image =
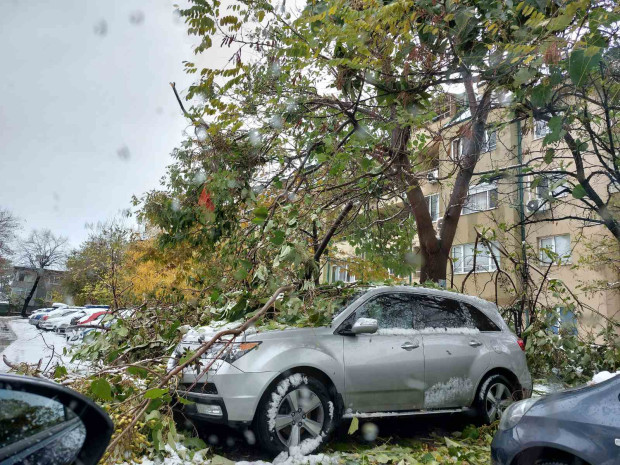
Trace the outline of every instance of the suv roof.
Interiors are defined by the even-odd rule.
[[[477,297],[446,290],[427,288],[416,286],[410,286],[403,285],[399,286],[382,286],[368,287],[366,291],[361,296],[348,304],[347,308],[356,303],[361,298],[365,299],[375,295],[382,294],[388,292],[404,292],[422,295],[431,295],[460,301],[468,303],[479,309],[494,322],[504,329],[506,325],[498,311],[498,307],[493,303]],[[338,326],[345,318],[343,317],[344,313],[349,313],[345,311],[341,312],[334,320],[332,324]]]

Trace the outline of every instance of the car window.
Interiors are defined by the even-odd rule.
[[[460,302],[466,312],[469,314],[474,325],[478,330],[483,331],[501,331],[499,327],[489,318],[481,311],[470,304],[464,302]]]
[[[466,327],[473,328],[473,323],[468,314],[467,316],[457,301],[452,299],[435,296],[416,296],[416,310],[414,318],[414,325],[415,329],[445,328],[462,328]]]
[[[364,304],[355,312],[356,318],[372,318],[377,320],[379,329],[392,329],[396,328],[405,329],[413,329],[413,317],[414,303],[410,294],[398,293],[380,295],[373,298]]]

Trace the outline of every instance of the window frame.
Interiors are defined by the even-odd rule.
[[[434,194],[429,194],[424,196],[425,200],[427,204],[427,208],[433,222],[437,222],[440,218],[441,215],[440,210],[440,194],[438,193],[432,193]],[[433,216],[431,206],[431,200],[432,198],[436,198],[437,208],[437,214],[435,219]]]
[[[465,243],[461,244],[453,245],[451,249],[450,256],[453,266],[453,271],[455,275],[468,274],[473,268],[473,264],[471,269],[465,267],[466,258],[465,251],[466,251],[465,247],[471,246],[473,249],[474,243]],[[477,252],[478,256],[476,259],[476,265],[481,266],[479,261],[481,254],[483,257],[485,252],[487,252],[488,259],[487,268],[475,269],[472,273],[484,273],[488,272],[490,273],[498,271],[490,249],[480,251],[479,247],[487,247],[479,242]],[[492,240],[491,244],[493,248],[492,252],[501,267],[501,255],[497,252],[499,252],[498,242]],[[460,248],[461,255],[457,262],[455,262],[454,252],[455,248]],[[473,257],[472,259],[472,265],[473,263]]]
[[[491,183],[485,183],[469,188],[467,197],[463,206],[462,210],[461,215],[468,215],[482,212],[497,209],[497,204],[498,190],[497,183],[493,182]],[[478,210],[468,209],[471,211],[466,211],[469,207],[467,206],[470,196],[482,193],[486,193],[486,208]],[[495,206],[491,207],[491,192],[495,191],[496,198],[496,202]]]
[[[357,319],[363,317],[359,314],[365,307],[382,298],[392,298],[395,296],[404,297],[409,300],[411,303],[410,313],[411,319],[409,328],[403,328],[395,326],[390,328],[381,327],[380,325],[381,321],[378,321],[378,331],[383,330],[395,329],[408,330],[414,330],[414,323],[417,300],[416,295],[408,292],[385,292],[373,296],[361,303],[346,319],[338,328],[337,332],[344,335],[351,334],[350,330],[347,326],[352,326]]]
[[[501,327],[497,324],[490,318],[481,310],[474,305],[467,302],[460,301],[460,303],[464,310],[463,311],[469,312],[470,315],[475,328],[484,333],[494,333],[502,331]],[[473,317],[474,313],[481,316],[487,322],[496,329],[490,329],[486,330],[480,329],[476,323],[476,318]]]
[[[568,182],[566,174],[543,174],[537,177],[546,180],[547,184],[547,196],[542,195],[539,189],[541,188],[540,181],[533,189],[531,185],[536,177],[530,181],[530,190],[533,193],[534,199],[549,203],[549,199],[555,199],[565,197],[570,192],[563,186]],[[564,182],[551,190],[550,187],[562,180]]]
[[[538,120],[534,118],[533,121],[533,140],[538,140],[543,138],[552,131],[548,127],[548,122],[544,120]],[[542,128],[542,132],[537,130],[538,128]]]
[[[423,331],[431,329],[445,328],[446,330],[451,329],[468,328],[467,323],[466,311],[459,300],[447,297],[429,294],[418,294],[415,298],[415,305],[413,317],[413,328],[417,331]],[[437,326],[427,327],[425,324],[424,327],[419,327],[418,324],[421,321],[422,313],[421,307],[425,299],[437,300],[441,308],[448,303],[449,301],[455,305],[459,312],[464,324],[461,326]],[[441,309],[435,311],[439,312],[447,312],[447,310],[440,308]]]
[[[560,234],[544,236],[538,238],[538,243],[539,261],[541,264],[548,265],[552,264],[555,265],[568,265],[572,264],[572,252],[570,234],[566,233],[564,234]],[[558,256],[558,260],[554,260],[545,253],[543,249],[548,247],[542,247],[542,241],[548,239],[553,239],[551,251],[557,254],[557,243],[556,238],[560,237],[568,237],[569,253],[568,255]]]
[[[493,151],[497,148],[497,130],[493,130],[485,129],[484,134],[484,139],[481,151],[481,153],[485,153]],[[488,144],[494,134],[492,146]]]

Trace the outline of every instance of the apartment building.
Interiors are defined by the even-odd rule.
[[[10,294],[15,300],[23,305],[23,301],[31,291],[38,274],[42,273],[36,289],[35,293],[29,303],[29,306],[34,308],[43,306],[47,304],[51,304],[53,300],[54,292],[62,294],[62,278],[66,272],[47,269],[39,271],[30,267],[18,266],[13,267],[13,275],[10,284]]]
[[[476,168],[477,174],[472,181],[453,244],[450,267],[447,271],[446,287],[497,302],[501,306],[511,306],[523,283],[519,267],[526,256],[531,289],[539,287],[541,282],[563,283],[566,291],[552,292],[547,289],[536,296],[539,303],[558,310],[558,324],[572,325],[578,330],[590,330],[599,326],[607,318],[620,320],[620,291],[615,283],[620,280],[613,270],[598,266],[592,267],[582,262],[591,254],[591,247],[613,239],[602,225],[564,218],[575,215],[576,202],[560,175],[527,176],[521,167],[542,157],[542,141],[549,129],[543,121],[518,122],[496,126],[505,115],[501,110],[495,110],[490,117],[482,154]],[[434,161],[431,170],[427,171],[422,186],[436,230],[440,229],[452,189],[452,174],[462,149],[459,131],[469,118],[468,111],[459,112],[453,107],[434,123],[441,127],[442,142],[433,147],[431,157]],[[351,281],[356,279],[348,264],[354,256],[352,248],[340,242],[337,257],[331,257],[323,268],[322,282]],[[579,321],[565,303],[566,293],[574,295],[584,306]],[[553,163],[561,163],[564,169],[570,170],[570,160],[559,156]],[[607,289],[593,291],[587,288],[595,282],[609,285]],[[417,275],[402,278],[403,283],[418,281]],[[481,243],[483,235],[491,242],[489,248]],[[600,179],[600,190],[606,190],[605,179]],[[416,251],[418,244],[414,239],[411,250]]]

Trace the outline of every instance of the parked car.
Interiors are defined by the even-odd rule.
[[[110,313],[108,311],[104,310],[97,309],[93,309],[93,311],[87,312],[81,316],[73,318],[71,321],[71,325],[82,325],[91,324],[91,322],[103,315]]]
[[[32,313],[29,318],[29,324],[38,325],[39,321],[45,314],[59,309],[68,307],[68,305],[63,303],[52,303],[52,307],[39,309]]]
[[[101,331],[102,330],[92,327],[82,328],[82,326],[91,326],[102,325],[108,328],[111,324],[111,321],[104,321],[104,318],[111,312],[102,312],[86,323],[82,323],[66,328],[65,333],[67,342],[74,344],[78,344],[82,342],[86,336],[95,332]]]
[[[620,461],[620,374],[615,377],[596,385],[573,389],[537,398],[533,398],[514,403],[505,412],[492,443],[492,465],[617,465]]]
[[[67,307],[51,312],[41,318],[38,327],[45,330],[52,330],[56,331],[60,324],[69,322],[71,317],[78,313],[83,311],[82,307]]]
[[[258,332],[249,331],[227,351],[224,343],[215,344],[203,357],[200,368],[184,369],[179,394],[195,403],[179,406],[194,423],[222,423],[242,428],[252,425],[260,444],[274,454],[304,442],[305,451],[316,448],[324,435],[328,435],[342,417],[383,416],[462,411],[473,407],[487,423],[498,419],[514,398],[530,397],[532,383],[526,362],[523,342],[512,333],[493,304],[478,298],[444,291],[412,287],[381,287],[368,290],[354,297],[327,327]],[[172,369],[185,351],[193,349],[212,336],[213,332],[191,330],[175,350],[168,367]],[[223,356],[204,374],[206,366],[223,350]]]
[[[108,445],[115,426],[105,411],[91,400],[72,390],[47,380],[19,375],[1,374],[0,379],[0,456],[0,464],[67,465],[77,463],[85,465],[93,465],[98,463]]]

